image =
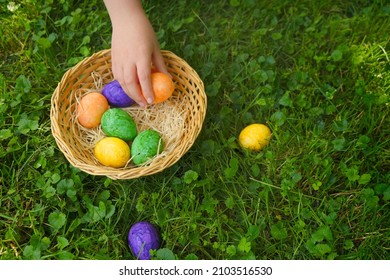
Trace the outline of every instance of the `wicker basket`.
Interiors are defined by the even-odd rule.
[[[105,176],[114,179],[132,179],[157,173],[173,165],[190,149],[201,130],[206,111],[207,101],[203,83],[196,72],[182,59],[168,51],[162,51],[168,70],[171,74],[175,83],[175,90],[173,97],[177,98],[185,109],[184,126],[184,132],[180,136],[179,144],[172,148],[169,153],[162,157],[157,157],[148,164],[143,166],[128,165],[123,168],[113,168],[104,166],[98,163],[93,154],[93,149],[86,149],[84,136],[78,125],[74,120],[74,114],[78,99],[81,93],[80,89],[91,88],[96,88],[96,75],[105,84],[113,79],[111,68],[111,50],[103,50],[83,60],[65,73],[54,92],[51,101],[51,109],[50,116],[52,133],[59,148],[73,166],[89,174]]]

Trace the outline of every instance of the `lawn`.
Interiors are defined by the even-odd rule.
[[[243,0],[217,1],[144,1],[144,7],[155,29],[162,49],[170,50],[187,61],[199,74],[205,85],[208,101],[207,113],[201,133],[190,150],[174,165],[157,174],[132,180],[114,180],[101,176],[92,176],[71,166],[59,149],[51,133],[50,118],[50,97],[65,71],[93,53],[110,47],[111,26],[103,1],[41,0],[0,1],[0,259],[135,259],[127,246],[127,234],[131,225],[145,219],[156,225],[161,235],[161,248],[152,254],[158,259],[390,259],[390,6],[387,1],[278,0],[272,1]],[[269,146],[259,152],[248,152],[238,146],[238,135],[243,128],[252,123],[265,123],[273,132]]]

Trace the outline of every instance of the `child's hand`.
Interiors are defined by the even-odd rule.
[[[153,103],[154,98],[150,80],[151,68],[152,63],[158,71],[168,73],[165,66],[154,31],[139,2],[132,0],[106,0],[105,2],[109,12],[113,26],[112,43],[112,69],[115,80],[118,80],[125,92],[136,102],[141,106],[145,106]],[[142,94],[139,86],[141,86],[143,94]],[[110,6],[111,5],[116,5],[116,7]]]

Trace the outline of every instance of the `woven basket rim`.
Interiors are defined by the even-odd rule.
[[[168,155],[154,160],[148,165],[144,166],[121,168],[113,168],[84,162],[84,159],[80,160],[80,156],[74,149],[74,143],[67,138],[72,128],[72,123],[67,126],[66,121],[62,121],[61,117],[67,114],[65,110],[72,110],[63,104],[72,99],[69,95],[72,95],[79,85],[79,81],[74,82],[75,77],[86,76],[90,75],[92,69],[99,72],[103,67],[105,71],[111,71],[111,49],[106,49],[97,52],[79,62],[65,72],[53,93],[51,100],[51,105],[50,114],[52,135],[55,139],[57,145],[71,165],[89,174],[99,176],[105,176],[115,180],[120,179],[133,179],[150,175],[160,172],[173,165],[192,147],[202,128],[206,113],[207,105],[207,97],[205,91],[203,82],[195,70],[184,60],[172,52],[167,50],[162,50],[161,52],[165,60],[166,64],[174,79],[183,84],[183,89],[190,89],[194,91],[190,92],[179,92],[187,102],[191,105],[188,113],[191,123],[187,125],[192,129],[187,132],[186,141],[181,141],[179,145]]]

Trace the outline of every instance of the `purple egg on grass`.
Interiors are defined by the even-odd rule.
[[[150,249],[156,250],[160,247],[160,239],[159,234],[156,228],[150,223],[146,221],[140,221],[142,222],[135,223],[130,229],[128,236],[128,244],[132,252],[137,259],[142,260],[151,260]]]
[[[129,107],[135,103],[135,101],[130,98],[122,88],[120,84],[117,80],[112,80],[114,81],[110,82],[103,87],[102,92],[102,93],[106,98],[111,106],[121,108]]]

